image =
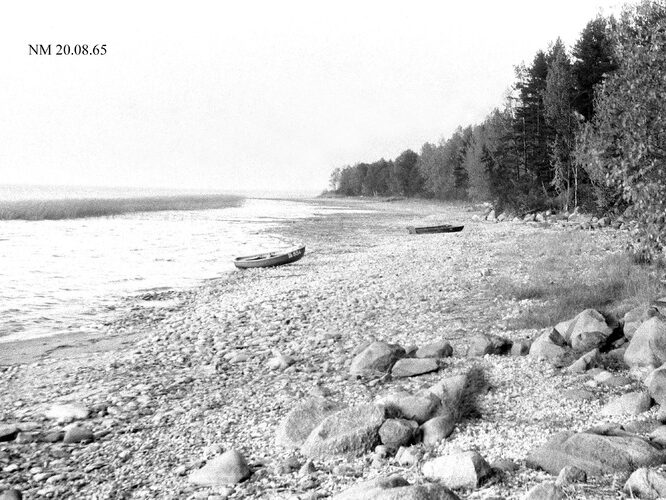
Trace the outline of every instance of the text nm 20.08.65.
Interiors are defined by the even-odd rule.
[[[28,44],[28,55],[105,55],[107,52],[106,44],[77,44],[73,45],[67,44]]]

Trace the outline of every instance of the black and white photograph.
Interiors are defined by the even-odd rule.
[[[666,493],[666,0],[453,1],[415,0],[82,1],[7,0],[0,5],[0,500],[236,500],[485,500],[662,499]]]

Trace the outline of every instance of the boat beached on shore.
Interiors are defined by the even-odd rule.
[[[302,258],[305,252],[305,245],[285,250],[280,250],[254,255],[238,257],[234,259],[234,263],[237,268],[245,269],[247,268],[270,267],[292,263]]]
[[[438,233],[459,232],[463,230],[464,226],[462,225],[455,225],[443,224],[445,225],[429,226],[418,227],[412,226],[408,226],[408,230],[410,234],[425,234]]]

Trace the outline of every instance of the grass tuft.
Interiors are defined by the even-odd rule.
[[[647,265],[638,263],[627,253],[613,253],[604,248],[586,247],[587,242],[573,238],[568,242],[546,242],[542,245],[524,247],[527,252],[532,248],[538,248],[538,252],[528,258],[530,265],[522,268],[528,272],[522,276],[514,276],[501,280],[494,292],[506,298],[531,302],[522,305],[520,314],[510,320],[509,327],[517,329],[544,328],[551,327],[561,321],[571,319],[583,310],[589,308],[596,309],[609,318],[619,319],[626,311],[638,305],[649,303],[665,293],[661,278],[664,269],[662,264]]]

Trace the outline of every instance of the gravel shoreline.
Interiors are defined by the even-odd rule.
[[[323,205],[373,210],[369,213],[342,213],[284,224],[282,235],[307,244],[306,257],[290,266],[237,272],[188,291],[156,293],[146,298],[167,307],[142,307],[128,303],[123,316],[111,325],[106,334],[133,341],[112,350],[73,352],[71,356],[53,356],[28,364],[0,368],[0,424],[19,425],[25,440],[0,444],[0,490],[17,487],[28,498],[326,498],[363,479],[398,472],[408,480],[421,478],[418,468],[400,467],[391,460],[373,461],[371,457],[315,461],[315,471],[302,476],[281,466],[292,453],[275,445],[275,428],[293,404],[308,395],[323,395],[346,406],[370,401],[390,389],[416,390],[473,364],[464,355],[470,336],[479,332],[500,334],[513,340],[535,337],[537,330],[506,331],[507,320],[523,305],[494,295],[494,284],[520,271],[514,243],[544,231],[567,231],[519,223],[494,224],[470,221],[474,213],[462,207],[409,201],[316,200]],[[590,402],[564,400],[561,395],[565,389],[583,387],[586,376],[563,374],[548,364],[527,357],[486,356],[475,362],[488,370],[492,389],[482,401],[482,417],[462,423],[449,439],[427,453],[435,456],[459,449],[477,449],[489,462],[509,458],[519,465],[518,471],[497,482],[460,495],[464,498],[520,498],[530,487],[551,476],[524,467],[526,453],[560,429],[582,430],[606,421],[598,412],[603,403],[619,389],[598,389],[598,398]],[[349,364],[356,348],[370,338],[412,347],[443,339],[452,343],[454,355],[438,373],[387,382],[369,383],[349,377]],[[249,480],[231,487],[205,488],[188,483],[188,475],[215,454],[233,448],[242,452],[254,472]],[[85,423],[95,434],[91,444],[46,443],[36,437],[63,427],[42,417],[50,405],[63,402],[80,402],[92,411]],[[618,485],[604,477],[570,489],[575,498],[617,498]],[[463,233],[409,236],[405,226],[423,221],[467,224]],[[622,243],[609,231],[589,235],[604,249],[618,250]],[[287,370],[274,370],[267,364],[276,350],[296,360]]]

